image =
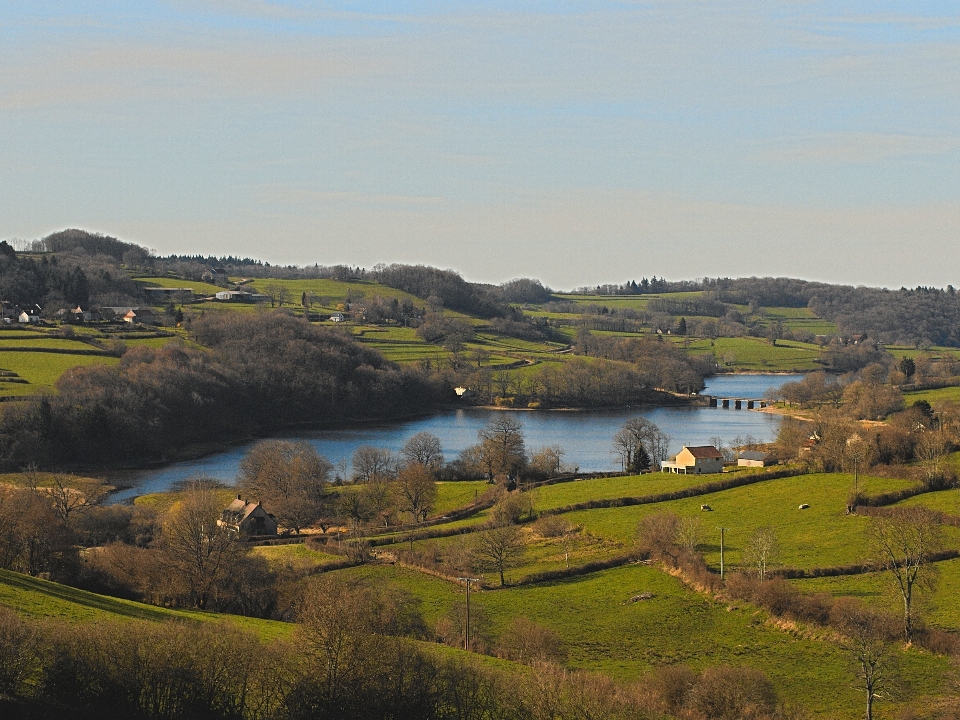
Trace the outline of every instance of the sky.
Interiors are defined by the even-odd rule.
[[[422,263],[456,270],[471,281],[495,282],[531,276],[558,290],[656,276],[674,280],[708,277],[783,276],[847,284],[893,287],[960,285],[960,6],[956,2],[865,0],[834,2],[719,1],[396,2],[308,2],[253,0],[72,0],[68,2],[0,0],[0,239],[34,239],[70,226],[101,232],[165,253],[248,256],[279,264]]]

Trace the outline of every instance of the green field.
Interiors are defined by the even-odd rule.
[[[96,622],[113,619],[144,620],[158,622],[176,620],[183,621],[228,622],[237,627],[257,634],[264,639],[287,637],[291,634],[293,626],[287,623],[224,614],[162,608],[135,602],[96,594],[5,570],[0,570],[0,604],[10,607],[26,617],[59,619],[74,623]]]
[[[904,398],[905,402],[908,406],[918,401],[923,400],[930,403],[934,407],[939,403],[945,402],[960,403],[960,387],[946,387],[936,389],[917,391],[909,391],[904,393]]]
[[[0,352],[0,369],[14,372],[30,384],[6,383],[0,382],[0,395],[30,395],[45,391],[51,391],[58,378],[67,370],[75,366],[98,364],[115,364],[119,362],[118,358],[105,356],[70,355],[53,352]]]
[[[214,295],[225,288],[205,282],[185,279],[162,277],[136,277],[135,280],[147,287],[176,288],[191,288],[196,295],[207,296]]]
[[[831,643],[784,632],[769,624],[749,606],[726,606],[686,588],[677,580],[651,567],[633,565],[557,582],[474,593],[472,601],[487,619],[494,636],[514,616],[523,614],[557,632],[568,646],[572,667],[601,671],[621,680],[635,680],[659,665],[684,663],[700,669],[718,664],[755,667],[767,672],[782,694],[823,718],[860,718],[859,694],[851,688],[844,654]],[[421,608],[429,622],[446,614],[462,597],[462,587],[398,567],[373,566],[340,572],[379,583],[390,582],[408,590],[421,600]],[[915,694],[940,692],[946,660],[911,652],[904,657],[904,674],[912,680]],[[644,591],[654,594],[650,601],[630,603],[629,598]]]

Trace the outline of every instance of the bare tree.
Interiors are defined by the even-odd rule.
[[[496,650],[498,655],[517,662],[529,664],[545,662],[564,662],[567,658],[562,639],[556,632],[524,616],[516,616],[510,623],[498,639]]]
[[[312,444],[302,441],[298,442],[271,440],[258,443],[251,448],[242,459],[240,466],[239,487],[255,499],[264,503],[267,509],[276,516],[280,524],[299,533],[304,527],[308,527],[322,515],[323,497],[332,467],[331,463],[317,452]]]
[[[629,472],[638,472],[652,466],[657,467],[662,460],[666,459],[670,438],[662,432],[658,426],[642,417],[628,419],[614,436],[613,443],[614,452],[621,457],[624,469]]]
[[[410,512],[417,523],[425,519],[432,507],[436,497],[437,490],[433,475],[427,467],[418,463],[411,463],[400,470],[394,485],[395,492],[399,507]]]
[[[677,527],[676,542],[682,548],[691,552],[696,551],[697,547],[702,543],[705,533],[705,529],[700,518],[695,516],[681,518]]]
[[[389,450],[370,446],[361,446],[354,451],[351,462],[353,469],[353,483],[367,483],[379,478],[388,478],[394,475],[396,463],[394,456]]]
[[[679,547],[677,543],[680,519],[674,512],[660,512],[643,517],[638,524],[636,531],[638,553],[647,554],[656,559],[667,563],[672,567],[676,567],[679,559]]]
[[[896,666],[888,620],[882,615],[871,610],[854,598],[838,598],[831,609],[831,620],[844,636],[841,642],[852,660],[854,672],[866,696],[866,720],[872,720],[874,701],[884,698],[884,690],[895,674]]]
[[[480,460],[491,481],[497,474],[513,474],[521,470],[526,463],[525,445],[521,422],[505,414],[492,421],[477,434],[480,444]]]
[[[562,471],[562,463],[565,452],[562,447],[558,445],[542,447],[531,459],[531,467],[540,474],[550,477],[559,475]]]
[[[365,505],[372,516],[382,520],[384,527],[388,527],[391,516],[396,512],[392,487],[393,483],[385,478],[378,478],[360,487],[360,494]]]
[[[502,523],[494,525],[488,530],[478,534],[474,550],[474,556],[483,568],[498,571],[501,586],[505,585],[505,570],[519,563],[526,550],[522,529],[518,526],[511,523]]]
[[[921,507],[899,507],[891,510],[888,514],[874,518],[867,530],[873,561],[877,566],[888,571],[891,579],[902,600],[904,617],[903,629],[906,642],[912,642],[914,637],[916,614],[914,603],[916,592],[921,589],[933,589],[937,569],[931,563],[931,556],[943,547],[942,528],[930,511]]]
[[[72,514],[84,511],[102,504],[109,491],[108,486],[100,480],[75,477],[57,473],[52,476],[50,488],[34,488],[37,493],[43,496],[47,496],[52,502],[54,511],[64,525],[68,525]]]
[[[898,666],[891,641],[897,632],[890,625],[889,618],[872,610],[854,598],[838,598],[830,610],[830,623],[844,634],[840,644],[849,652],[853,672],[866,696],[866,720],[873,720],[873,703],[886,697],[886,691],[895,678]]]
[[[744,563],[754,568],[757,572],[760,582],[764,582],[770,566],[775,565],[779,560],[779,545],[775,529],[769,525],[757,528],[751,535],[743,554]]]
[[[183,497],[171,510],[164,524],[161,542],[163,562],[172,573],[185,584],[190,602],[199,609],[204,609],[235,559],[242,551],[231,532],[217,523],[223,508],[215,490],[206,484],[194,483],[183,493]]]
[[[424,431],[413,435],[402,447],[400,452],[407,463],[418,463],[426,467],[435,474],[442,470],[444,459],[440,439],[434,434]]]
[[[940,476],[943,458],[949,453],[950,443],[946,433],[941,430],[928,430],[922,432],[916,446],[916,454],[924,468],[926,477],[928,481]]]

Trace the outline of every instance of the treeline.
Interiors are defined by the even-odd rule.
[[[604,337],[581,331],[576,337],[573,346],[577,354],[630,363],[640,375],[644,386],[678,392],[690,392],[702,389],[704,378],[716,371],[716,361],[712,354],[691,355],[672,343],[664,341],[661,336],[650,336],[639,338]]]
[[[8,301],[25,309],[42,308],[87,306],[92,299],[109,301],[118,297],[124,298],[136,292],[132,282],[124,275],[119,275],[109,270],[109,262],[105,263],[95,257],[55,256],[37,259],[20,257],[6,241],[0,243],[0,300]]]
[[[118,720],[130,718],[265,720],[334,719],[394,720],[550,720],[557,717],[650,718],[682,717],[688,720],[761,720],[794,717],[778,700],[774,686],[761,671],[748,668],[713,667],[698,673],[683,666],[664,667],[632,685],[617,684],[601,674],[569,671],[556,664],[535,661],[532,671],[518,672],[431,650],[406,638],[419,630],[408,600],[399,602],[358,584],[321,582],[302,601],[300,622],[291,639],[267,641],[226,623],[159,623],[120,621],[78,625],[22,620],[9,610],[0,608],[0,707],[5,715],[28,718],[59,717],[69,720]]]
[[[159,350],[142,346],[127,351],[117,366],[95,365],[70,369],[57,381],[57,394],[7,408],[0,419],[0,464],[17,470],[32,462],[40,467],[135,463],[164,458],[183,446],[203,442],[229,440],[296,423],[393,418],[430,410],[438,399],[437,387],[415,371],[404,371],[335,330],[318,327],[282,313],[247,315],[239,313],[210,313],[192,323],[193,337],[210,351],[170,343]]]
[[[434,305],[438,303],[443,307],[475,315],[482,318],[498,317],[507,314],[508,308],[498,295],[490,288],[465,281],[458,273],[450,270],[443,270],[423,265],[411,265],[394,264],[387,266],[377,266],[371,274],[371,278],[384,285],[398,289],[429,301],[434,298]]]

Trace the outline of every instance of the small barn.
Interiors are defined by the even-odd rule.
[[[259,502],[248,502],[239,495],[227,508],[223,510],[218,525],[243,536],[272,536],[277,534],[278,526],[276,518],[267,512]]]
[[[661,462],[661,471],[683,474],[706,474],[723,472],[723,455],[718,449],[712,446],[684,446],[680,452],[673,458]]]
[[[747,451],[740,454],[738,458],[738,466],[745,467],[764,467],[770,465],[775,464],[773,459],[769,453],[757,451]]]

